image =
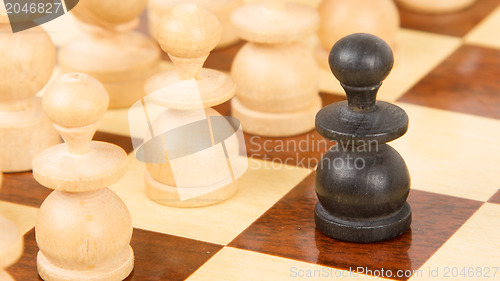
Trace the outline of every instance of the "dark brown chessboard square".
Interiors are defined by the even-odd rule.
[[[127,154],[133,151],[133,147],[131,138],[128,136],[123,136],[99,131],[97,132],[96,132],[93,138],[94,141],[102,141],[111,143],[119,146],[125,150]]]
[[[413,211],[413,220],[411,229],[395,239],[383,242],[368,244],[348,243],[329,238],[315,228],[313,208],[317,201],[314,189],[314,172],[284,197],[239,236],[228,245],[230,246],[274,255],[336,268],[343,269],[362,267],[373,270],[390,269],[394,272],[398,270],[415,270],[419,268],[470,218],[484,202],[463,199],[416,190],[412,190],[408,199]]]
[[[427,14],[410,11],[402,7],[399,7],[401,22],[402,27],[441,34],[462,37],[466,35],[470,31],[500,4],[499,0],[478,0],[474,5],[467,9],[453,13],[441,14]]]
[[[232,64],[234,58],[243,45],[247,42],[241,40],[239,43],[219,49],[212,51],[210,56],[207,59],[204,65],[205,68],[211,68],[223,71],[230,71]]]
[[[0,191],[0,200],[29,206],[39,208],[42,203],[45,199],[52,191],[52,190],[42,186],[34,179],[31,171],[27,172],[19,173],[8,173],[3,175],[3,182]]]
[[[37,280],[42,280],[38,275],[37,271],[36,259],[38,248],[36,244],[35,235],[35,230],[33,229],[24,235],[24,251],[22,256],[18,262],[6,270],[13,276],[15,280],[28,280],[32,281]]]
[[[500,188],[488,201],[489,203],[493,203],[500,204]]]
[[[195,271],[220,250],[222,246],[190,239],[158,233],[138,229],[134,229],[131,245],[134,250],[135,258],[135,266],[133,271],[126,281],[149,281],[172,280],[185,280]],[[21,281],[43,280],[38,275],[36,268],[36,257],[38,250],[35,239],[35,231],[33,229],[25,235],[25,246],[24,253],[19,262],[7,269],[15,279]]]
[[[135,269],[126,281],[146,281],[169,280],[185,280],[201,266],[220,250],[223,246],[171,235],[147,231],[138,229],[134,229],[131,245],[134,250],[136,260],[135,263]]]
[[[400,101],[447,110],[500,119],[500,101],[499,97],[500,89],[500,50],[486,48],[468,45],[463,45],[398,100]]]

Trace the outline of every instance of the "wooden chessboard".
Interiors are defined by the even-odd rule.
[[[396,67],[381,89],[380,98],[397,104],[406,110],[410,118],[410,128],[406,135],[391,143],[406,160],[412,176],[412,188],[409,198],[413,211],[413,221],[410,230],[390,241],[371,244],[345,243],[328,238],[315,228],[313,210],[317,200],[314,190],[314,165],[330,145],[314,132],[290,138],[266,138],[246,135],[249,169],[238,181],[239,189],[235,196],[220,204],[202,208],[182,209],[161,206],[147,199],[144,193],[144,165],[135,159],[128,133],[127,109],[108,112],[95,138],[120,145],[130,153],[128,173],[122,181],[110,187],[124,200],[130,210],[135,228],[131,244],[136,254],[135,268],[128,280],[382,280],[380,278],[348,271],[372,271],[371,275],[392,274],[393,280],[500,280],[500,184],[498,180],[500,159],[500,0],[479,0],[472,8],[462,12],[446,15],[420,15],[401,10],[402,28],[397,36]],[[3,187],[0,191],[0,213],[17,222],[25,235],[25,252],[21,259],[7,270],[19,281],[39,280],[36,268],[36,247],[34,231],[37,209],[50,191],[36,183],[31,173],[5,174]],[[332,74],[323,70],[321,86],[324,105],[345,99]],[[205,66],[227,71],[240,45],[214,51]],[[215,108],[224,115],[229,115],[230,105],[226,103]],[[138,29],[146,30],[144,24]]]

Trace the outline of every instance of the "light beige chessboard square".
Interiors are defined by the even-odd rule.
[[[129,108],[123,108],[119,109],[109,109],[104,115],[99,124],[99,131],[123,136],[130,136],[129,122],[128,115]],[[145,136],[134,136],[137,137],[142,138]],[[142,119],[136,119],[141,121]],[[134,122],[134,120],[131,121]]]
[[[130,136],[129,123],[129,108],[125,108],[121,109],[108,109],[104,116],[100,122],[98,131],[110,133],[125,136]],[[142,138],[145,136],[133,136],[136,137]],[[142,120],[142,118],[138,118],[137,120]],[[137,114],[141,114],[138,111]],[[133,122],[135,120],[130,120]]]
[[[498,190],[498,163],[500,163],[500,155],[498,151],[498,139],[500,139],[500,121],[498,120],[447,111],[403,103],[398,104],[410,115],[409,129],[408,133],[391,144],[404,158],[409,168],[412,179],[412,189],[421,190],[453,196],[483,201],[487,201]]]
[[[365,281],[389,280],[385,279],[352,273],[342,270],[293,260],[230,247],[225,247],[187,279],[188,281],[203,280],[236,281],[297,280],[367,280]]]
[[[231,241],[309,174],[312,170],[282,165],[278,167],[269,162],[248,158],[249,166],[247,171],[238,181],[238,191],[234,196],[223,202],[211,206],[196,208],[177,208],[160,205],[147,198],[144,189],[144,180],[145,164],[137,160],[132,153],[129,157],[127,174],[120,182],[110,187],[115,192],[120,196],[128,207],[132,216],[134,227],[219,244],[226,245]]]
[[[14,222],[18,227],[20,231],[23,235],[33,228],[35,224],[38,212],[38,208],[31,207],[17,204],[3,201],[0,201],[0,216],[4,217]]]
[[[487,47],[494,48],[500,48],[500,5],[489,16],[482,20],[480,24],[470,31],[465,38],[466,43]]]
[[[396,41],[396,49],[394,53],[395,63],[392,71],[384,82],[382,87],[378,95],[379,99],[391,102],[395,101],[445,59],[461,45],[461,41],[459,38],[422,32],[408,29],[400,29],[397,34]],[[320,87],[321,91],[342,95],[345,94],[338,81],[329,70],[322,69]]]
[[[500,242],[498,234],[500,231],[500,205],[486,203],[437,251],[421,268],[422,272],[421,278],[411,278],[410,281],[441,280],[500,280],[500,261]],[[489,271],[490,277],[485,277],[486,270]],[[465,277],[460,273],[464,269]],[[434,277],[437,270],[438,277]],[[449,277],[445,277],[447,271]]]

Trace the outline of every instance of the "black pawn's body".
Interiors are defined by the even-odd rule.
[[[403,158],[387,143],[403,135],[408,129],[408,117],[402,109],[389,103],[376,101],[376,95],[382,81],[387,77],[393,66],[393,55],[388,45],[377,37],[367,34],[354,34],[341,39],[332,49],[329,59],[330,66],[335,76],[339,79],[347,94],[347,102],[339,102],[323,108],[316,117],[316,128],[321,135],[339,143],[326,153],[317,169],[316,178],[316,191],[319,201],[315,209],[315,217],[317,228],[330,237],[349,242],[375,242],[392,238],[407,230],[411,222],[411,208],[406,201],[410,188],[410,176]]]

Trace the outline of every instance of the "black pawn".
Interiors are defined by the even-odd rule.
[[[410,176],[406,165],[399,153],[386,143],[402,136],[408,130],[408,117],[404,110],[395,105],[381,101],[376,101],[376,95],[383,81],[391,71],[394,61],[393,54],[389,46],[381,39],[373,35],[360,33],[347,36],[337,42],[333,47],[329,56],[329,64],[333,73],[340,82],[347,95],[347,101],[335,103],[325,107],[316,115],[316,129],[324,137],[336,141],[337,145],[331,148],[323,157],[317,169],[315,187],[319,201],[315,208],[315,219],[317,228],[330,237],[344,241],[369,243],[389,239],[399,235],[409,228],[411,221],[411,208],[406,201],[410,188]]]

